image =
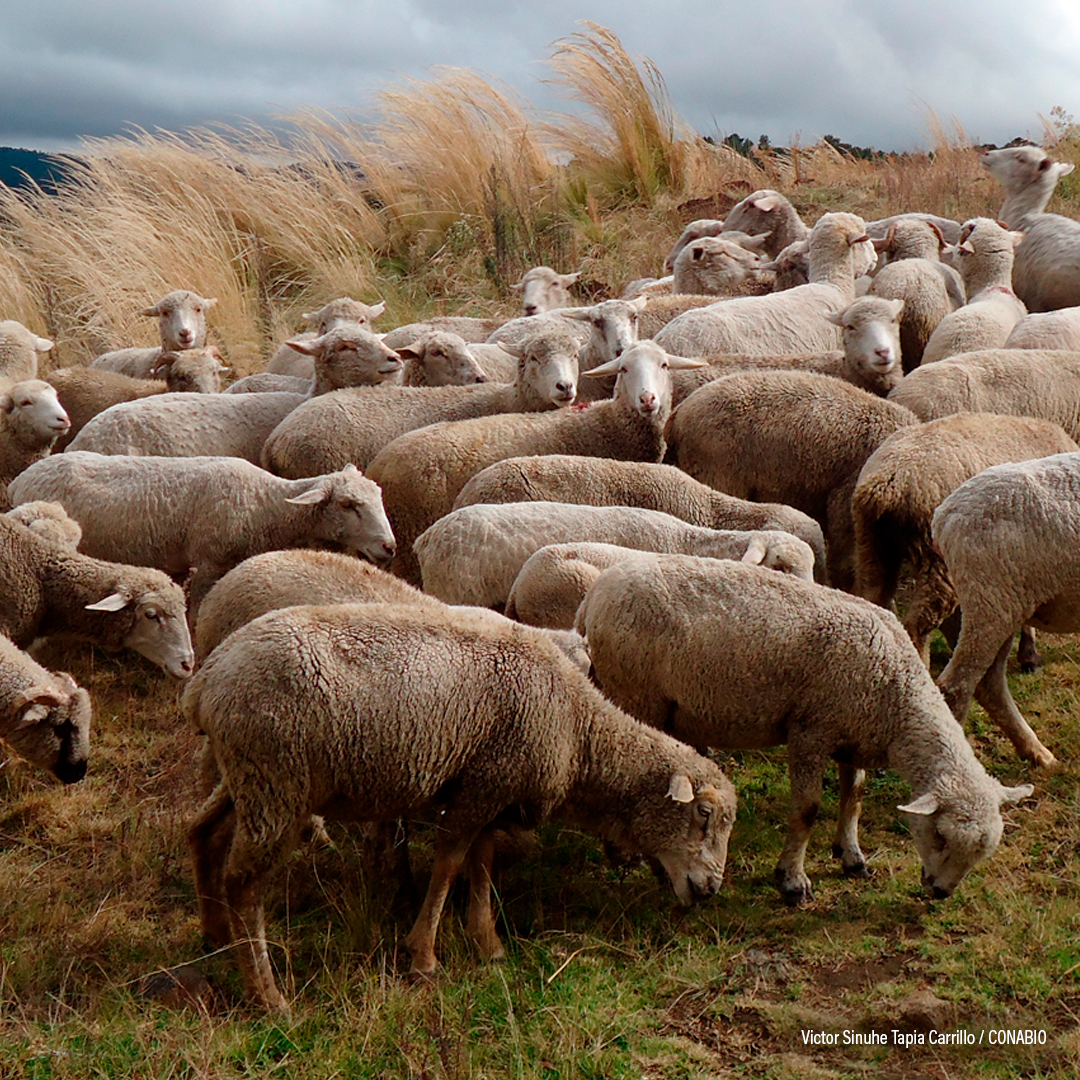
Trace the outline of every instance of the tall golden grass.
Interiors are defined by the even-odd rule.
[[[299,315],[339,295],[387,302],[386,323],[400,323],[438,311],[507,315],[514,307],[508,287],[531,264],[585,270],[586,296],[619,289],[631,278],[656,272],[674,233],[705,204],[722,209],[756,187],[774,187],[789,195],[808,219],[840,205],[870,218],[914,208],[960,218],[994,211],[999,195],[959,125],[950,133],[927,108],[929,152],[862,162],[823,144],[745,156],[703,140],[678,118],[656,65],[630,56],[612,31],[585,22],[582,31],[554,44],[551,62],[554,83],[586,112],[539,116],[513,92],[475,72],[450,68],[385,89],[373,121],[309,110],[289,117],[276,129],[258,126],[147,133],[86,141],[70,185],[56,195],[0,190],[0,316],[16,319],[59,342],[52,364],[86,361],[105,349],[154,342],[155,326],[134,313],[173,288],[191,288],[219,300],[213,314],[213,336],[239,374],[255,369],[273,345],[300,324]],[[1074,126],[1055,115],[1058,154],[1080,153]]]

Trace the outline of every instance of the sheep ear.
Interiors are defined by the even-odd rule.
[[[34,347],[36,352],[42,353],[50,351],[54,346],[54,342],[48,338],[35,337],[35,342]]]
[[[214,306],[218,303],[218,298],[205,298],[203,301],[203,307],[208,309]]]
[[[909,804],[900,805],[896,808],[901,812],[912,814],[930,816],[937,811],[939,804],[937,796],[931,792],[924,794]]]
[[[14,400],[10,394],[0,395],[0,413],[9,413],[13,411],[14,407]]]
[[[512,284],[509,286],[511,290],[516,291],[523,291],[525,283],[523,279],[520,283]]]
[[[621,358],[616,358],[588,371],[582,372],[582,377],[603,377],[614,374],[617,374],[621,365]]]
[[[888,250],[890,243],[890,239],[887,235],[886,237],[872,240],[875,251],[879,253]]]
[[[313,356],[317,355],[317,350],[311,347],[314,342],[308,341],[289,340],[285,344],[289,347],[306,355]],[[303,317],[309,318],[307,315]]]
[[[895,298],[887,301],[893,312],[894,317],[899,317],[905,305],[905,300],[902,298]]]
[[[740,246],[749,251],[759,253],[763,252],[771,234],[765,233],[754,236],[742,241]]]
[[[354,463],[350,462],[343,467],[342,472],[347,475],[358,474],[360,471]]]
[[[767,555],[768,549],[766,542],[759,536],[754,536],[750,541],[743,555],[739,561],[743,563],[755,565],[761,565]]]
[[[825,314],[825,320],[838,327],[843,327],[843,312],[831,312]]]
[[[1066,163],[1057,163],[1056,167],[1057,169],[1059,178],[1073,172],[1076,163],[1068,162]]]
[[[591,320],[592,310],[589,308],[575,307],[577,308],[569,308],[559,309],[558,315],[568,317],[574,320],[587,322]]]
[[[399,347],[396,351],[399,357],[403,360],[420,360],[423,354],[423,349],[419,340],[407,346]]]
[[[33,686],[18,693],[9,706],[9,715],[14,716],[27,706],[36,704],[54,707],[64,703],[64,695],[54,688],[43,686]]]
[[[284,499],[286,503],[297,505],[313,505],[326,501],[329,497],[329,492],[319,487],[315,487],[295,497]]]
[[[370,318],[374,321],[385,312],[386,305],[385,301],[381,301],[372,307]]]
[[[671,777],[666,797],[683,804],[692,802],[694,798],[693,784],[686,774],[676,774]]]
[[[947,243],[942,232],[939,226],[932,222],[927,222],[927,224],[936,235],[938,241],[939,251]]]
[[[568,286],[576,283],[581,276],[582,272],[580,271],[571,274],[559,275],[560,283],[564,286]]]
[[[85,606],[86,610],[111,612],[120,611],[131,603],[131,598],[119,592],[112,594],[97,602]]]
[[[648,307],[649,297],[646,295],[641,295],[627,302],[638,312],[644,311]]]
[[[768,212],[774,210],[782,205],[782,196],[775,194],[773,195],[763,196],[753,201],[752,205],[757,209]]]
[[[956,249],[970,254],[975,254],[975,248],[969,239],[955,246]]]
[[[155,317],[161,315],[160,304],[156,304],[154,305],[140,310],[137,314],[146,317]]]
[[[1032,784],[1026,784],[1014,787],[1007,787],[999,784],[999,800],[1002,805],[1017,802],[1024,798],[1031,796],[1035,790]]]
[[[691,370],[710,366],[706,359],[684,357],[668,354],[667,359],[669,370]]]
[[[1010,231],[1008,234],[1015,248],[1019,246],[1025,238],[1026,234],[1018,231]]]
[[[78,685],[72,676],[66,672],[54,672],[55,678],[62,683],[66,692],[73,693],[79,689]]]
[[[854,238],[848,239],[849,248],[861,243],[872,242],[869,236],[864,231],[862,234]]]

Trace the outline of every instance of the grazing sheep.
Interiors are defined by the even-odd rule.
[[[211,347],[163,354],[160,365],[148,379],[135,379],[109,370],[81,366],[56,370],[49,373],[48,382],[56,389],[59,402],[69,417],[71,427],[58,438],[53,450],[58,453],[64,449],[93,417],[114,405],[169,393],[215,394],[220,392],[220,374],[228,369],[223,366],[217,349]],[[164,368],[164,381],[155,373]]]
[[[429,331],[408,343],[397,348],[398,355],[405,361],[402,386],[420,386],[467,385],[487,382],[488,378],[473,356],[464,339],[458,335],[443,331]]]
[[[66,673],[48,671],[20,650],[7,638],[0,634],[0,738],[26,760],[50,773],[65,784],[77,782],[85,775],[88,760],[91,707],[89,695]]]
[[[0,321],[0,383],[17,382],[37,379],[38,375],[39,356],[55,347],[51,340],[37,336],[21,324],[13,320]]]
[[[736,558],[812,580],[814,561],[812,548],[789,533],[774,531],[717,530],[698,527],[664,513],[635,507],[586,505],[535,501],[518,503],[478,504],[455,510],[440,519],[416,539],[414,549],[421,568],[424,591],[449,603],[501,609],[520,570],[530,556],[548,544],[598,542],[646,551],[680,552],[718,558]]]
[[[437,332],[446,332],[459,336],[468,344],[478,344],[486,342],[505,320],[499,319],[458,316],[435,316],[425,321],[407,324],[396,328],[383,335],[384,343],[395,350],[405,346],[428,333]]]
[[[708,307],[687,312],[673,320],[654,336],[657,343],[670,352],[685,356],[701,356],[723,353],[778,353],[837,349],[841,343],[839,330],[826,316],[841,312],[854,301],[854,247],[866,242],[863,220],[851,214],[826,214],[819,220],[810,236],[810,283],[780,293],[722,301]]]
[[[991,413],[1039,418],[1059,424],[1070,437],[1080,442],[1080,354],[1063,351],[992,349],[955,356],[931,365],[924,365],[906,376],[889,395],[890,401],[908,408],[923,422],[959,412]]]
[[[728,376],[694,391],[673,413],[665,431],[671,461],[703,483],[737,497],[783,503],[807,513],[821,524],[826,540],[828,581],[836,588],[850,589],[854,582],[854,534],[850,498],[862,466],[877,447],[894,432],[918,421],[910,411],[827,376],[802,372],[751,372]]]
[[[867,460],[860,473],[851,499],[856,541],[856,594],[887,608],[895,596],[902,564],[909,560],[914,569],[915,589],[902,622],[928,668],[930,634],[954,611],[957,601],[943,560],[933,547],[930,527],[935,510],[952,490],[987,467],[1005,462],[1025,460],[1078,449],[1077,444],[1056,424],[1043,420],[978,413],[961,413],[899,430],[883,442]]]
[[[129,348],[107,352],[97,357],[90,366],[141,379],[150,378],[152,370],[158,367],[163,353],[202,348],[206,342],[206,312],[217,303],[216,298],[205,298],[189,290],[173,290],[150,307],[140,310],[139,315],[157,318],[161,344],[160,348]]]
[[[963,724],[973,695],[1011,741],[1021,757],[1041,766],[1052,766],[1056,760],[1023,719],[1012,699],[1006,679],[1006,663],[1016,629],[1029,624],[1057,633],[1080,632],[1080,455],[1074,452],[989,468],[955,489],[934,513],[932,536],[943,557],[963,613],[960,634],[949,663],[937,682],[956,719]]]
[[[761,189],[750,194],[732,207],[724,221],[721,234],[733,231],[740,231],[753,236],[767,234],[766,253],[774,259],[786,247],[794,242],[806,239],[812,230],[803,223],[791,202],[777,191],[769,189]]]
[[[386,310],[384,301],[372,306],[346,297],[342,297],[330,302],[315,313],[303,314],[302,318],[315,329],[292,340],[312,340],[341,325],[352,323],[370,331],[373,323]],[[310,380],[314,378],[315,370],[312,359],[289,344],[283,344],[274,353],[267,365],[266,372],[273,374],[281,374]]]
[[[420,584],[419,566],[411,547],[416,537],[450,510],[463,485],[480,470],[505,458],[542,453],[565,453],[630,460],[659,461],[664,455],[663,427],[671,406],[671,370],[699,366],[701,362],[668,355],[653,342],[640,342],[612,362],[585,374],[596,377],[619,373],[613,399],[551,413],[504,415],[437,424],[404,434],[384,447],[371,462],[367,474],[383,487],[385,505],[399,542],[398,553],[390,569],[415,584]]]
[[[825,548],[821,528],[811,517],[788,506],[751,502],[726,495],[694,480],[680,469],[659,463],[553,454],[540,456],[508,458],[483,469],[467,482],[453,504],[454,511],[468,505],[534,501],[638,507],[668,514],[694,525],[717,530],[778,530],[790,533],[809,544],[815,555],[815,570],[824,571]]]
[[[1074,170],[1073,163],[1052,163],[1043,149],[1033,146],[1019,146],[983,153],[981,163],[1006,189],[1006,197],[999,216],[1007,227],[1022,230],[1026,237],[1017,249],[1012,278],[1013,289],[1030,312],[1044,312],[1080,305],[1080,223],[1062,215],[1042,213],[1058,180]]]
[[[528,270],[519,283],[509,286],[515,291],[522,292],[522,307],[524,316],[538,315],[571,305],[572,299],[567,289],[581,277],[580,272],[563,275],[544,265]]]
[[[1053,311],[1028,314],[1018,321],[1004,344],[1004,348],[1054,350],[1080,352],[1080,306]]]
[[[82,550],[88,555],[157,568],[178,575],[194,570],[189,589],[191,617],[214,582],[243,559],[263,551],[331,542],[379,563],[394,555],[394,539],[384,512],[378,487],[351,465],[336,473],[302,480],[282,480],[239,458],[180,458],[110,456],[68,451],[25,471],[11,486],[11,498],[17,503],[41,499],[60,502],[83,529]]]
[[[436,423],[513,412],[538,412],[564,407],[574,401],[578,382],[577,342],[572,336],[548,333],[529,338],[521,347],[516,346],[518,369],[514,383],[466,387],[363,389],[340,391],[310,400],[283,419],[266,440],[261,459],[265,467],[276,474],[293,478],[330,471],[350,462],[365,469],[381,449],[405,433]]]
[[[748,280],[761,281],[764,262],[758,253],[766,237],[753,238],[759,243],[758,249],[751,249],[723,236],[696,239],[685,246],[675,261],[672,293],[724,296]]]
[[[524,627],[446,611],[436,623],[427,612],[392,605],[328,607],[300,607],[266,615],[233,634],[201,668],[183,702],[188,721],[205,734],[223,780],[199,810],[188,834],[204,933],[221,947],[235,940],[248,992],[267,1009],[287,1007],[273,980],[263,929],[263,891],[267,874],[286,858],[313,813],[381,822],[432,811],[439,822],[431,882],[419,917],[406,940],[416,972],[430,973],[437,965],[434,943],[443,903],[456,873],[465,865],[470,881],[469,935],[487,959],[503,956],[489,902],[494,828],[508,820],[532,826],[553,815],[590,829],[627,851],[642,852],[660,860],[681,900],[714,895],[721,884],[735,808],[735,792],[718,766],[667,736],[639,724],[612,707],[554,647]],[[415,738],[420,723],[428,737]]]
[[[56,390],[47,383],[33,378],[17,383],[0,395],[0,511],[10,508],[4,489],[10,481],[32,463],[48,455],[57,439],[69,429],[70,421],[59,401]]]
[[[69,517],[61,504],[47,501],[36,501],[22,504],[7,512],[6,516],[23,524],[33,533],[42,539],[72,553],[77,552],[82,536],[82,530],[78,523]]]
[[[831,758],[840,766],[840,813],[833,850],[848,875],[867,875],[857,832],[865,768],[891,766],[911,785],[912,799],[898,808],[908,815],[923,863],[923,886],[934,898],[947,898],[974,865],[994,852],[1002,834],[1001,805],[1031,795],[1031,785],[1008,789],[985,772],[895,617],[861,599],[739,563],[670,555],[618,564],[597,577],[578,614],[577,624],[588,640],[597,681],[611,700],[637,717],[698,747],[745,749],[787,744],[792,803],[786,843],[774,875],[783,900],[792,906],[813,900],[811,882],[804,869],[805,850],[821,801],[822,775]]]
[[[89,641],[107,648],[131,648],[181,680],[190,676],[194,668],[194,656],[185,615],[184,591],[163,572],[148,567],[113,563],[66,550],[34,534],[27,527],[5,515],[0,515],[0,631],[24,649],[39,637]]]
[[[932,363],[956,354],[1003,346],[1016,324],[1026,313],[1025,307],[1010,287],[1014,247],[1022,238],[1022,234],[1009,232],[990,219],[976,218],[964,223],[957,252],[968,301],[966,305],[944,317],[928,339],[922,358],[922,364]]]

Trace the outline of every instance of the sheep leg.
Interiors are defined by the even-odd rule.
[[[1037,651],[1034,627],[1025,624],[1021,629],[1018,650],[1018,658],[1020,665],[1020,670],[1024,673],[1032,673],[1038,671],[1043,665],[1044,659]]]
[[[494,830],[483,830],[474,842],[468,853],[468,871],[470,886],[469,910],[466,932],[473,940],[482,956],[488,960],[499,960],[505,957],[505,950],[498,937],[491,905],[491,871],[495,848]]]
[[[926,667],[930,668],[929,640],[932,633],[950,616],[957,606],[957,598],[949,579],[944,561],[938,558],[927,559],[920,570],[913,599],[904,617],[903,624],[916,647]]]
[[[854,522],[855,532],[855,594],[881,607],[892,610],[905,552],[894,540],[888,524],[870,520],[856,509]]]
[[[1056,758],[1041,742],[1019,712],[1007,686],[1006,666],[1012,643],[1011,635],[1000,650],[984,676],[974,689],[975,696],[993,721],[1012,742],[1019,756],[1039,766],[1048,767],[1056,764]]]
[[[858,842],[858,825],[865,788],[866,772],[849,764],[838,763],[840,786],[840,802],[837,826],[833,847],[833,855],[841,860],[843,872],[847,876],[863,878],[869,877],[865,859]]]
[[[421,910],[413,927],[405,939],[406,945],[412,955],[411,971],[421,974],[432,974],[438,966],[434,948],[435,939],[443,907],[450,888],[465,860],[477,834],[474,830],[464,839],[457,837],[440,839],[435,845],[434,860],[430,882]]]
[[[855,584],[854,554],[855,548],[855,527],[851,502],[857,476],[833,491],[828,496],[825,521],[821,522],[826,540],[826,574],[829,586],[851,593]]]
[[[218,787],[203,805],[189,831],[188,844],[194,868],[195,888],[199,903],[201,925],[204,936],[218,948],[227,945],[232,941],[223,875],[236,824],[236,817],[232,799],[223,787]]]
[[[814,901],[811,882],[804,869],[804,860],[812,826],[818,814],[822,791],[822,763],[807,753],[797,740],[791,740],[788,749],[788,758],[792,805],[788,824],[787,839],[774,873],[774,879],[785,903],[789,906],[796,906]]]

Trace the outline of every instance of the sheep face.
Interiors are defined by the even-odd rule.
[[[73,783],[83,778],[87,767],[91,706],[87,691],[78,687],[67,673],[54,673],[51,685],[33,686],[18,693],[0,724],[5,740],[25,759],[50,772],[65,784]]]
[[[981,156],[980,163],[1008,192],[1018,192],[1034,186],[1047,186],[1052,189],[1060,177],[1072,172],[1075,166],[1071,163],[1053,163],[1042,148],[1034,146],[1020,146],[988,151]]]
[[[531,316],[567,306],[570,302],[570,297],[566,289],[580,278],[580,272],[566,275],[560,274],[547,267],[541,266],[529,270],[518,284],[510,286],[513,290],[522,292],[523,315]]]
[[[141,654],[176,678],[187,679],[194,672],[194,653],[186,616],[186,602],[183,591],[162,574],[161,588],[123,589],[87,606],[87,610],[111,614],[118,624],[126,622],[129,628],[120,635],[119,644]]]
[[[827,316],[828,320],[842,329],[846,367],[867,387],[884,397],[902,378],[899,316],[905,302],[874,297],[863,297],[840,313]]]
[[[718,236],[724,228],[724,221],[716,219],[698,219],[689,223],[682,232],[665,259],[663,268],[665,274],[671,274],[678,256],[687,244],[706,236]]]
[[[143,309],[139,314],[157,318],[162,346],[165,351],[178,351],[204,346],[206,336],[206,312],[217,303],[216,298],[204,298],[188,290],[176,290],[168,294],[151,307]]]
[[[561,314],[572,319],[589,323],[591,330],[589,346],[592,356],[606,362],[616,359],[638,341],[638,315],[647,306],[648,297],[640,297],[633,300],[615,300],[605,301],[592,307],[565,309]]]
[[[286,500],[289,504],[319,506],[314,538],[339,544],[348,550],[355,551],[374,563],[384,563],[396,555],[395,539],[383,506],[381,489],[350,463],[342,471],[319,478],[308,491]]]
[[[568,335],[547,333],[530,338],[520,346],[510,346],[506,349],[518,357],[517,384],[540,401],[553,403],[558,407],[570,406],[576,398],[579,371],[577,362],[578,342]]]
[[[303,319],[314,326],[320,336],[337,327],[349,323],[355,323],[369,330],[373,323],[385,310],[385,302],[380,301],[374,307],[347,297],[342,297],[330,302],[317,312],[302,314]]]
[[[614,397],[647,419],[657,418],[661,424],[670,412],[672,397],[671,370],[682,370],[708,366],[706,361],[675,356],[670,354],[650,339],[636,344],[619,358],[584,373],[588,377],[599,377],[616,374],[617,378]]]
[[[897,809],[907,815],[923,864],[922,885],[932,898],[941,899],[949,897],[969,870],[996,850],[1003,831],[1000,806],[1028,796],[1034,791],[1030,784],[1008,789],[989,776],[985,790],[957,793],[932,791]]]
[[[716,295],[733,288],[755,275],[762,267],[762,261],[756,252],[723,236],[701,238],[687,245],[675,260],[673,292],[706,295]]]
[[[643,799],[638,819],[632,824],[632,833],[644,852],[661,862],[679,900],[686,905],[695,899],[714,896],[722,885],[730,836],[735,820],[736,796],[732,785],[718,768],[714,768],[706,779],[695,782],[687,775],[677,774],[671,777],[666,795],[661,799]]]
[[[66,412],[60,404],[56,390],[47,383],[39,380],[28,380],[14,385],[7,394],[0,395],[0,414],[5,417],[7,426],[16,432],[20,442],[26,447],[39,447],[49,445],[70,429],[70,420]]]
[[[408,362],[412,369],[406,381],[412,385],[440,386],[445,385],[469,385],[488,382],[487,377],[470,352],[465,341],[460,335],[448,332],[436,331],[424,335],[416,341],[397,350],[399,357]]]
[[[292,340],[287,343],[292,349],[314,357],[316,389],[318,393],[354,386],[400,382],[403,362],[398,353],[388,347],[376,336],[356,323],[344,323],[311,340]]]
[[[164,352],[151,374],[152,378],[165,379],[169,392],[210,393],[221,393],[220,375],[230,370],[221,361],[221,353],[214,346],[200,349],[190,349],[179,353],[173,352]]]

